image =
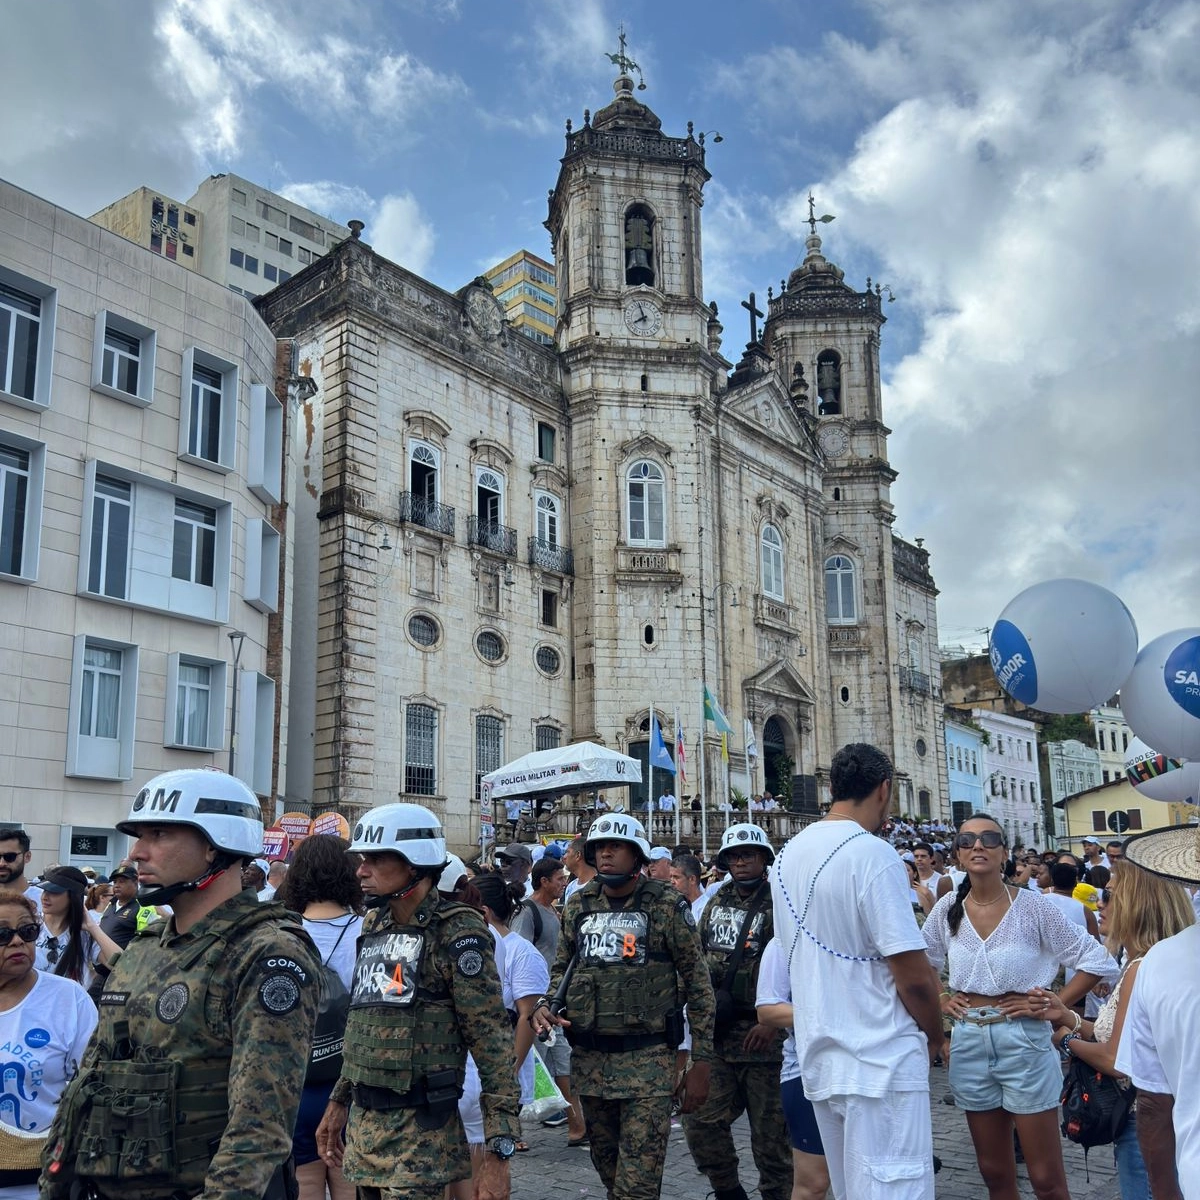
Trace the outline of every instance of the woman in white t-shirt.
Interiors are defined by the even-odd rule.
[[[37,1200],[41,1151],[59,1099],[75,1074],[97,1020],[96,1009],[82,987],[69,979],[34,969],[34,949],[40,929],[34,904],[19,891],[0,888],[0,1048],[0,1082],[0,1195],[6,1200]]]
[[[65,977],[87,988],[91,985],[97,966],[105,964],[120,948],[102,931],[95,914],[85,904],[89,883],[83,871],[68,865],[51,868],[46,872],[41,889],[43,930],[36,947],[35,965],[38,970]]]
[[[331,967],[350,991],[362,922],[362,892],[356,876],[359,855],[348,853],[348,841],[338,836],[321,834],[308,837],[298,845],[291,865],[273,899],[301,917],[303,926],[315,944],[323,965]],[[334,1082],[305,1083],[292,1142],[300,1200],[325,1200],[327,1190],[331,1200],[354,1200],[356,1188],[337,1170],[329,1170],[316,1149],[315,1132],[325,1110]]]

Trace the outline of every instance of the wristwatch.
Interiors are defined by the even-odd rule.
[[[497,1156],[502,1160],[506,1161],[514,1156],[516,1149],[516,1142],[511,1136],[501,1135],[489,1139],[486,1143],[486,1149]]]

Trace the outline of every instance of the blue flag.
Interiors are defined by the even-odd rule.
[[[652,710],[651,719],[649,761],[654,768],[664,770],[674,774],[676,769],[669,753],[664,743],[656,714]]]

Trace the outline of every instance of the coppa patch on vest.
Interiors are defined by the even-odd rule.
[[[483,954],[484,944],[481,935],[469,935],[455,940],[451,949],[452,953],[455,957],[457,969],[462,976],[470,978],[478,975],[483,968],[484,958]]]
[[[368,1005],[408,1006],[412,1004],[416,996],[425,941],[423,934],[386,932],[362,938],[354,973],[351,1001],[352,1008]]]
[[[155,1012],[159,1019],[165,1023],[172,1024],[178,1020],[185,1010],[189,1002],[190,994],[187,985],[181,982],[177,982],[170,985],[161,992],[156,1001]]]
[[[648,915],[643,912],[593,912],[583,917],[577,928],[577,943],[581,960],[609,964],[629,963],[644,964],[646,960],[648,925]]]
[[[259,987],[258,996],[262,1008],[273,1015],[285,1015],[291,1012],[299,1005],[301,997],[300,986],[291,975],[280,972],[265,977]]]

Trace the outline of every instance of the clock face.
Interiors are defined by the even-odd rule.
[[[502,322],[501,314],[494,298],[482,289],[475,288],[469,292],[466,299],[466,311],[471,324],[479,335],[486,338],[494,338],[500,333]]]
[[[849,434],[843,426],[835,424],[825,426],[818,431],[817,440],[821,449],[828,457],[835,458],[845,454],[850,444]]]
[[[652,336],[661,329],[663,317],[662,312],[653,301],[642,299],[633,299],[627,303],[624,309],[624,319],[627,326],[633,333],[645,336]]]

